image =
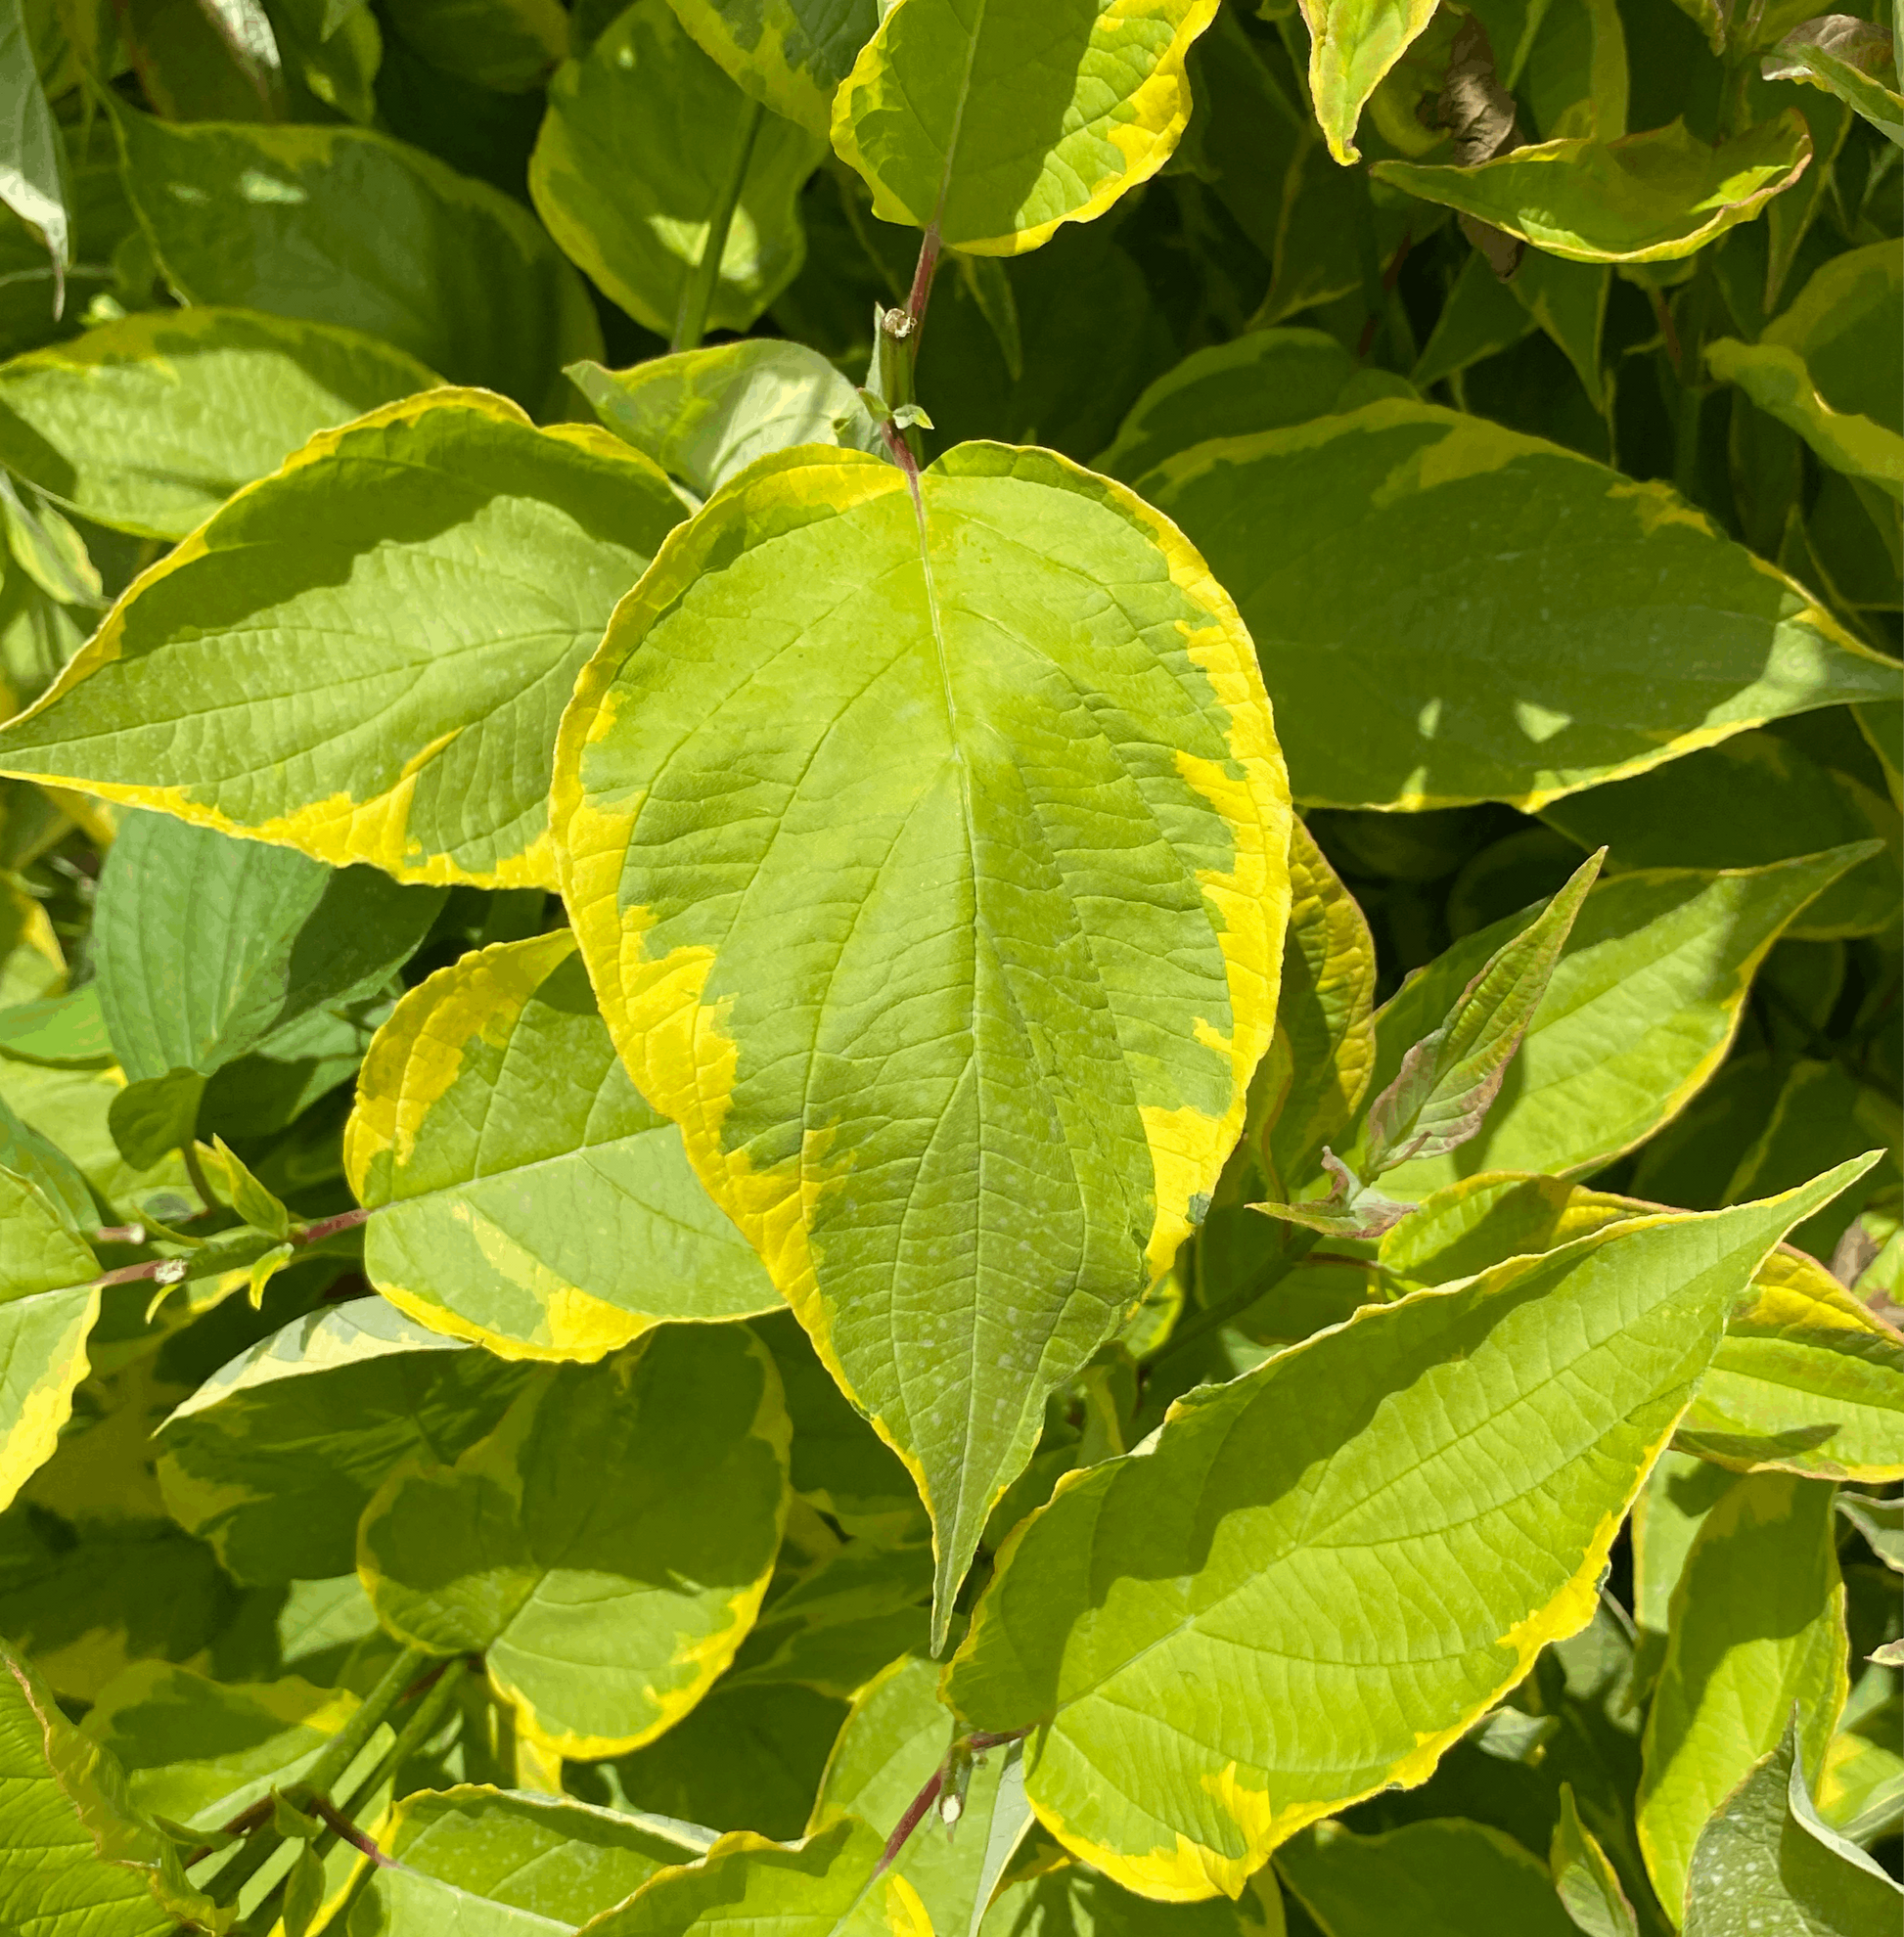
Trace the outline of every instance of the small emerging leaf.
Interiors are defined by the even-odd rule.
[[[1358,1169],[1371,1180],[1413,1159],[1441,1156],[1476,1135],[1541,1001],[1576,917],[1606,856],[1604,847],[1584,862],[1537,917],[1483,964],[1439,1027],[1409,1049],[1391,1082],[1371,1104],[1359,1146],[1364,1154]]]

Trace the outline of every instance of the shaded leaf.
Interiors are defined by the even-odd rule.
[[[1197,350],[1147,387],[1127,414],[1112,444],[1092,461],[1092,469],[1131,483],[1169,458],[1210,438],[1249,434],[1345,411],[1384,396],[1413,397],[1412,385],[1391,372],[1362,367],[1348,349],[1324,332],[1303,327],[1253,330],[1229,341]]]
[[[1770,732],[1749,730],[1628,779],[1584,790],[1542,808],[1542,818],[1582,844],[1609,847],[1609,869],[1683,866],[1716,869],[1749,867],[1889,835],[1886,848],[1855,866],[1794,916],[1784,933],[1792,938],[1821,939],[1887,930],[1897,920],[1901,878],[1894,813],[1887,802],[1851,775],[1815,759],[1805,748]]]
[[[1796,1727],[1789,1723],[1777,1746],[1757,1762],[1700,1830],[1690,1868],[1685,1937],[1881,1937],[1895,1926],[1902,1892],[1873,1861],[1819,1821],[1805,1783]]]
[[[1736,1211],[1614,1226],[1543,1258],[1516,1260],[1454,1287],[1369,1309],[1234,1380],[1179,1399],[1153,1443],[1072,1480],[1009,1544],[947,1680],[946,1696],[967,1724],[995,1733],[1035,1724],[1026,1791],[1043,1824],[1069,1849],[1133,1889],[1180,1899],[1236,1891],[1266,1855],[1298,1829],[1391,1782],[1420,1783],[1465,1729],[1524,1674],[1542,1644],[1579,1630],[1593,1614],[1596,1583],[1623,1515],[1719,1340],[1724,1315],[1782,1232],[1857,1174],[1848,1165],[1794,1195]],[[1394,1585],[1419,1576],[1434,1585],[1421,1599]],[[1555,1416],[1556,1392],[1584,1395]]]
[[[303,1317],[251,1347],[205,1381],[169,1418],[159,1434],[159,1478],[169,1509],[182,1526],[210,1542],[226,1568],[241,1581],[319,1579],[346,1573],[354,1563],[357,1519],[392,1466],[418,1453],[452,1457],[493,1427],[528,1374],[412,1323],[380,1299],[361,1299]]]
[[[352,329],[380,338],[455,383],[491,387],[534,408],[554,393],[565,362],[600,354],[600,335],[583,285],[525,208],[495,189],[458,174],[422,151],[367,129],[255,124],[167,124],[119,107],[112,114],[124,155],[126,186],[170,283],[193,304],[229,305]]]
[[[72,246],[68,175],[63,136],[43,90],[32,48],[30,25],[23,0],[6,0],[0,11],[0,201],[36,232],[52,263],[50,315],[57,319],[61,315]]]
[[[708,1199],[683,1154],[679,1130],[641,1100],[616,1058],[568,930],[473,952],[407,994],[370,1046],[345,1140],[344,1168],[358,1199],[376,1212],[365,1230],[365,1273],[411,1318],[512,1358],[600,1358],[664,1319],[720,1319],[774,1310],[780,1298],[745,1239]]]
[[[805,250],[795,203],[798,190],[826,152],[816,137],[774,114],[766,117],[690,38],[665,0],[637,0],[603,32],[584,59],[566,65],[551,84],[548,109],[531,161],[529,181],[536,207],[557,242],[605,293],[647,328],[667,338],[734,171],[745,169],[706,320],[712,329],[747,330],[797,273]]]
[[[1639,1838],[1655,1887],[1669,1911],[1684,1914],[1695,1844],[1703,1824],[1783,1734],[1795,1701],[1800,1713],[1800,1753],[1815,1769],[1821,1761],[1846,1693],[1844,1603],[1836,1552],[1832,1485],[1778,1473],[1755,1474],[1729,1488],[1706,1513],[1691,1546],[1672,1600],[1667,1648],[1646,1724],[1644,1772],[1636,1806]]]
[[[1715,376],[1740,385],[1758,408],[1799,433],[1824,464],[1904,500],[1904,386],[1877,346],[1894,340],[1904,329],[1904,274],[1892,246],[1878,244],[1836,256],[1817,271],[1789,309],[1765,328],[1756,344],[1724,338],[1706,346],[1707,363]]]
[[[821,1831],[847,1818],[882,1826],[898,1824],[928,1781],[946,1762],[954,1737],[953,1717],[937,1697],[938,1666],[915,1654],[894,1661],[859,1693],[833,1748],[808,1830]],[[1014,1746],[987,1751],[970,1771],[959,1813],[949,1825],[935,1806],[916,1827],[887,1871],[915,1890],[937,1931],[963,1937],[986,1908],[980,1893],[995,1818],[1014,1846],[1028,1823]]]
[[[332,870],[292,849],[243,841],[159,814],[126,815],[101,876],[92,939],[101,1009],[121,1067],[134,1083],[183,1069],[208,1076],[320,1007],[378,992],[423,940],[442,906],[445,890],[398,885],[373,867]]]
[[[133,1081],[113,1097],[107,1114],[109,1130],[126,1163],[136,1170],[148,1170],[159,1163],[169,1152],[190,1148],[196,1136],[205,1078],[196,1069],[181,1067]]]
[[[1661,485],[1632,482],[1595,462],[1461,413],[1391,400],[1292,428],[1201,444],[1141,478],[1142,494],[1179,523],[1237,600],[1272,690],[1297,797],[1314,805],[1428,808],[1497,798],[1531,811],[1597,782],[1636,772],[1789,711],[1896,693],[1897,668],[1855,643],[1802,589],[1729,541]]]
[[[1267,1040],[1284,908],[1287,808],[1268,708],[1233,608],[1177,534],[1126,492],[1043,453],[963,444],[917,480],[871,457],[798,451],[759,462],[692,519],[623,606],[565,719],[555,809],[567,898],[611,1033],[641,1093],[679,1123],[697,1175],[751,1239],[842,1387],[907,1463],[934,1515],[941,1627],[993,1503],[1032,1452],[1048,1393],[1084,1363],[1175,1254],[1243,1122],[1245,1084]],[[1102,896],[1102,867],[1127,867],[1134,844],[1147,850],[1145,898]]]
[[[180,540],[239,488],[271,472],[311,435],[440,381],[413,358],[357,331],[231,309],[195,308],[135,314],[0,365],[0,458],[16,473],[98,523],[143,535]]]
[[[623,1753],[659,1734],[698,1702],[751,1627],[774,1563],[786,1513],[787,1419],[770,1357],[743,1329],[665,1328],[598,1366],[555,1368],[522,1395],[493,1432],[450,1465],[414,1464],[394,1472],[366,1509],[357,1533],[358,1566],[386,1631],[440,1654],[482,1652],[492,1686],[553,1750],[579,1758]]]
[[[1797,179],[1811,158],[1810,135],[1802,114],[1789,108],[1776,118],[1750,127],[1714,149],[1699,141],[1680,123],[1612,141],[1571,137],[1521,148],[1471,168],[1384,159],[1374,164],[1377,179],[1493,226],[1563,258],[1585,262],[1656,262],[1689,256],[1734,225],[1754,217],[1768,201]]]
[[[929,1549],[925,1543],[888,1548],[860,1539],[816,1563],[774,1598],[743,1644],[723,1687],[795,1683],[838,1697],[852,1697],[899,1656],[923,1652],[928,1644],[932,1569]],[[878,1811],[856,1811],[878,1821]]]
[[[873,187],[875,216],[930,230],[947,246],[979,254],[1017,254],[1046,242],[1062,222],[1092,220],[1164,164],[1187,123],[1191,107],[1184,64],[1189,46],[1215,17],[1214,0],[1144,0],[1130,6],[1088,0],[995,0],[969,15],[953,0],[905,0],[888,10],[834,98],[831,131],[835,149]]]
[[[506,93],[537,89],[568,51],[570,33],[567,13],[559,0],[389,0],[385,17],[395,33],[429,65],[485,89]]]
[[[1571,1925],[1543,1865],[1497,1827],[1457,1819],[1418,1822],[1381,1835],[1359,1836],[1333,1824],[1282,1846],[1276,1860],[1277,1872],[1332,1937],[1379,1937],[1404,1930],[1412,1937],[1465,1937],[1477,1930],[1521,1931],[1529,1937],[1571,1937]]]
[[[335,866],[367,860],[405,879],[502,885],[551,884],[546,800],[555,729],[578,668],[682,507],[651,462],[599,429],[538,430],[500,397],[439,389],[317,436],[140,578],[36,709],[0,734],[0,765],[222,830],[295,847]],[[418,583],[441,587],[421,626],[409,599]],[[215,736],[193,724],[208,716],[226,723]]]
[[[1571,1788],[1563,1783],[1561,1817],[1553,1836],[1549,1863],[1555,1889],[1571,1923],[1588,1937],[1639,1937],[1639,1925],[1616,1872],[1601,1845],[1580,1819]]]
[[[621,1902],[665,1867],[682,1864],[706,1848],[710,1837],[665,1819],[630,1816],[571,1801],[461,1784],[440,1790],[423,1789],[400,1799],[378,1830],[385,1865],[362,1864],[346,1925],[350,1937],[435,1937],[452,1928],[462,1937],[539,1937],[556,1927],[568,1930]]]
[[[246,1809],[296,1781],[360,1705],[347,1689],[320,1689],[295,1677],[258,1685],[219,1683],[190,1668],[153,1661],[137,1662],[106,1687],[85,1720],[85,1733],[113,1755],[125,1772],[132,1801],[153,1815],[206,1834],[216,1831]],[[346,1796],[369,1775],[395,1738],[387,1725],[379,1727],[340,1780]]]
[[[758,457],[805,443],[838,443],[871,451],[884,449],[854,386],[819,353],[795,342],[751,338],[643,362],[616,373],[595,364],[573,364],[567,373],[606,425],[703,499]]]

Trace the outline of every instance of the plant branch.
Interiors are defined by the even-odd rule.
[[[231,1208],[213,1192],[192,1141],[189,1137],[179,1148],[189,1179],[206,1212],[226,1211]]]
[[[937,1801],[946,1784],[949,1770],[958,1762],[968,1766],[973,1756],[1021,1740],[1032,1732],[1030,1727],[1002,1733],[976,1732],[955,1740],[947,1756],[913,1800],[889,1837],[873,1875],[877,1878],[897,1859],[917,1827]]]
[[[319,1801],[328,1802],[330,1789],[339,1781],[432,1658],[424,1648],[408,1647],[402,1651],[343,1726],[319,1752],[297,1788],[311,1800],[299,1806],[314,1809]],[[234,1903],[246,1883],[261,1869],[285,1838],[268,1818],[257,1825],[248,1840],[203,1888],[210,1903],[222,1907]]]
[[[669,349],[678,352],[698,347],[704,334],[713,293],[717,284],[731,228],[765,113],[760,103],[749,101],[741,138],[708,223],[701,253],[685,284]]]
[[[99,1287],[146,1282],[168,1285],[242,1269],[285,1241],[296,1248],[313,1247],[364,1223],[371,1213],[366,1207],[356,1207],[295,1229],[288,1239],[281,1240],[263,1233],[232,1234],[236,1241],[226,1246],[209,1240],[190,1258],[159,1258],[114,1269],[92,1281]]]

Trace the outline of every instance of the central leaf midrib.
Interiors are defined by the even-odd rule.
[[[986,14],[987,0],[976,0],[976,8],[965,68],[960,81],[951,130],[934,203],[927,228],[934,236],[939,230],[954,171],[956,157],[963,134],[963,119],[971,94],[977,48]],[[924,515],[916,484],[914,490],[915,507],[920,510],[923,550],[924,538]]]

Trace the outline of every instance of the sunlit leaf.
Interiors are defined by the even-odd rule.
[[[1783,714],[1851,699],[1895,698],[1897,667],[1859,645],[1799,587],[1729,540],[1660,484],[1635,483],[1585,458],[1464,414],[1390,400],[1254,437],[1207,442],[1170,460],[1139,481],[1143,495],[1179,523],[1237,601],[1260,656],[1298,798],[1318,805],[1427,808],[1498,798],[1529,810]]]
[[[1904,147],[1904,98],[1897,89],[1896,45],[1893,33],[1881,25],[1846,15],[1825,15],[1808,20],[1792,29],[1760,66],[1766,78],[1802,80],[1838,98],[1896,146]]]
[[[1550,1852],[1550,1867],[1557,1894],[1573,1925],[1588,1937],[1639,1937],[1639,1924],[1619,1878],[1604,1848],[1581,1821],[1571,1788],[1563,1784],[1561,1819],[1555,1829]]]
[[[1542,1644],[1576,1632],[1593,1614],[1598,1578],[1625,1511],[1717,1346],[1725,1315],[1782,1232],[1853,1179],[1850,1165],[1781,1200],[1705,1216],[1666,1216],[1598,1232],[1543,1258],[1517,1260],[1457,1285],[1368,1310],[1234,1380],[1179,1399],[1156,1440],[1070,1482],[1009,1545],[947,1679],[946,1696],[969,1725],[991,1732],[1036,1728],[1026,1755],[1027,1793],[1042,1822],[1071,1850],[1132,1888],[1177,1900],[1237,1891],[1265,1856],[1298,1829],[1389,1783],[1420,1783],[1464,1730],[1525,1673]]]
[[[0,735],[0,766],[299,849],[334,866],[367,860],[407,880],[472,880],[484,885],[552,884],[546,800],[555,729],[578,668],[683,507],[653,463],[599,429],[537,430],[508,402],[478,392],[436,390],[316,437],[140,578],[37,708]]]
[[[358,1198],[376,1212],[365,1232],[365,1271],[375,1284],[412,1318],[510,1357],[599,1358],[664,1319],[720,1319],[773,1310],[781,1300],[747,1241],[708,1198],[684,1157],[679,1130],[641,1100],[615,1056],[568,930],[473,952],[409,993],[374,1040],[360,1075],[357,1105],[346,1132],[345,1170]]]
[[[980,254],[1016,254],[1046,242],[1062,222],[1092,220],[1164,164],[1188,121],[1191,106],[1184,66],[1188,47],[1215,17],[1215,0],[997,0],[970,12],[952,0],[898,0],[861,53],[833,101],[832,136],[837,152],[872,185],[876,216],[929,230],[950,247]]]
[[[1245,1085],[1268,1038],[1284,913],[1287,806],[1268,708],[1235,610],[1177,533],[1122,489],[1042,454],[968,443],[917,480],[868,456],[801,451],[759,462],[696,517],[623,604],[565,720],[554,811],[567,899],[611,1033],[642,1095],[678,1121],[700,1179],[752,1240],[832,1370],[913,1471],[935,1518],[941,1625],[994,1501],[1032,1452],[1048,1393],[1087,1360],[1174,1256],[1243,1122]],[[1145,896],[1108,895],[1106,869],[1143,868]]]
[[[1517,149],[1469,168],[1387,159],[1374,164],[1377,178],[1428,201],[1441,203],[1565,259],[1582,262],[1658,262],[1690,255],[1730,228],[1756,215],[1768,201],[1794,182],[1811,158],[1810,130],[1794,108],[1750,128],[1713,149],[1690,134],[1683,122],[1611,141],[1573,137]]]
[[[830,132],[833,98],[884,12],[880,0],[673,0],[675,11],[690,34],[751,97],[825,140]]]
[[[47,1911],[92,1937],[171,1937],[185,1919],[203,1919],[209,1928],[216,1912],[187,1883],[175,1848],[127,1797],[123,1775],[112,1757],[72,1726],[27,1662],[0,1643],[0,1914],[22,1932],[52,1928]]]
[[[99,1309],[98,1264],[90,1247],[70,1225],[58,1203],[25,1175],[0,1168],[0,1231],[4,1231],[4,1264],[0,1264],[0,1507],[10,1503],[24,1482],[52,1454],[62,1426],[69,1416],[73,1392],[87,1374],[86,1338]]]

